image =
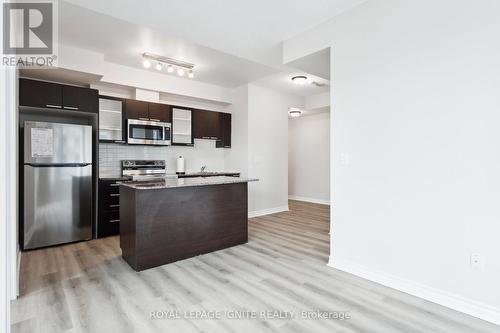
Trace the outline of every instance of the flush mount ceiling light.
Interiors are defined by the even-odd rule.
[[[288,114],[291,115],[289,116],[295,118],[300,116],[302,112],[303,111],[298,108],[292,107],[290,107],[289,110]]]
[[[295,76],[291,78],[292,82],[298,85],[302,85],[306,83],[307,81],[307,77],[302,75],[298,75],[300,76]]]
[[[188,77],[193,79],[194,75],[194,64],[174,59],[146,52],[142,54],[143,59],[143,66],[146,68],[150,68],[152,62],[156,62],[155,68],[159,71],[163,70],[164,65],[167,65],[167,73],[173,73],[175,68],[177,73],[180,76],[184,76],[186,71],[188,71]]]

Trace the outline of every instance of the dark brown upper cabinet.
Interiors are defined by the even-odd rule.
[[[164,104],[144,102],[144,101],[135,100],[127,99],[125,105],[126,119],[137,119],[141,120],[152,121],[171,122],[171,106]]]
[[[149,103],[147,102],[135,100],[127,99],[125,103],[125,110],[126,118],[129,119],[136,119],[145,120],[149,121]]]
[[[232,115],[228,113],[219,113],[220,127],[221,139],[216,142],[216,147],[219,148],[231,148],[231,137],[232,119]]]
[[[62,85],[62,95],[63,109],[94,112],[98,113],[98,91],[94,89],[90,89],[81,87],[70,86]]]
[[[25,79],[20,79],[19,90],[19,101],[21,106],[26,106],[59,109],[92,112],[98,113],[98,91],[94,89],[63,85],[55,83]]]
[[[56,108],[61,109],[62,107],[62,90],[60,85],[58,84],[40,81],[25,79],[20,79],[19,88],[19,101],[20,105],[24,106]]]
[[[193,137],[199,139],[203,139],[220,140],[222,136],[221,131],[219,112],[208,111],[202,110],[193,110]]]
[[[167,122],[170,123],[171,121],[171,106],[165,104],[153,103],[149,103],[149,116],[150,120],[155,121]]]

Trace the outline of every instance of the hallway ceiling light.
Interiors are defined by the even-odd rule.
[[[291,115],[289,116],[295,118],[300,116],[302,112],[303,111],[298,108],[292,107],[290,107],[289,110],[288,114]]]
[[[188,77],[193,79],[194,75],[194,64],[158,55],[145,52],[142,55],[143,59],[143,66],[146,68],[150,68],[152,62],[156,62],[155,68],[159,71],[163,70],[164,65],[167,65],[167,72],[172,74],[176,68],[177,75],[181,76],[185,76],[186,70],[188,73]]]
[[[306,83],[307,81],[307,77],[302,75],[298,76],[295,76],[291,78],[292,82],[298,85],[302,85]]]

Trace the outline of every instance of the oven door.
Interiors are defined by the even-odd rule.
[[[128,119],[128,138],[127,143],[130,144],[157,145],[169,145],[169,140],[166,140],[165,129],[168,124],[161,122],[138,120],[132,119]]]

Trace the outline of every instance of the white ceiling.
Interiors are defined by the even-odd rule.
[[[302,75],[305,73],[296,71],[294,72],[280,72],[255,81],[252,83],[285,93],[304,97],[318,94],[326,92],[330,90],[329,81],[313,75],[307,74],[308,81],[309,83],[302,85],[294,84],[291,79],[293,76]],[[310,82],[316,82],[324,86],[318,86]]]
[[[255,81],[265,86],[302,96],[320,93],[329,88],[310,85],[297,87],[290,82],[292,75],[305,74],[309,70],[308,76],[319,82],[328,82],[312,75],[316,74],[324,78],[325,67],[316,63],[324,57],[324,53],[283,66],[281,56],[281,42],[336,15],[366,0],[311,0],[307,1],[291,0],[254,1],[232,0],[165,0],[161,1],[149,0],[66,0],[60,2],[59,11],[60,40],[63,44],[86,49],[103,54],[105,60],[132,67],[142,67],[141,53],[146,52],[154,53],[195,64],[196,80],[232,88]]]
[[[320,24],[336,15],[367,0],[209,0],[140,0],[66,0],[75,4],[146,27],[233,55],[267,64],[281,65],[281,42]]]
[[[295,60],[291,62],[287,63],[287,65],[304,71],[311,74],[322,78],[326,80],[330,80],[330,48],[327,48],[314,53],[313,53],[301,58]]]
[[[162,33],[77,6],[62,2],[59,7],[60,12],[59,27],[59,39],[62,44],[90,50],[104,55],[104,60],[126,66],[142,68],[142,53],[149,52],[196,64],[195,70],[196,80],[228,87],[236,87],[277,72],[277,70],[261,64],[227,54],[174,37]],[[156,71],[152,65],[151,71]],[[167,75],[173,75],[163,71]]]

